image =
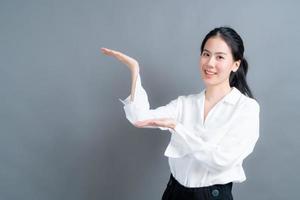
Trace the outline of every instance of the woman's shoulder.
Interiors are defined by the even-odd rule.
[[[253,109],[260,110],[260,105],[257,99],[250,97],[241,93],[241,99],[240,104],[249,109],[249,108]]]

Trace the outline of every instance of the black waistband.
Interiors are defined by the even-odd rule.
[[[171,173],[169,183],[168,181],[168,186],[173,186],[177,188],[182,190],[195,191],[199,191],[201,190],[210,192],[216,189],[230,192],[232,191],[232,187],[233,183],[231,182],[224,184],[217,184],[209,186],[199,187],[187,187],[178,182]]]

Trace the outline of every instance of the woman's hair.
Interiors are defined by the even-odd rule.
[[[239,67],[237,71],[235,72],[231,71],[229,78],[229,82],[231,88],[233,86],[240,90],[240,92],[247,96],[251,98],[254,98],[252,93],[248,85],[246,80],[246,76],[248,71],[248,64],[245,58],[244,57],[244,47],[242,39],[235,30],[229,27],[219,27],[214,29],[207,34],[202,42],[201,47],[201,55],[202,53],[205,45],[208,39],[218,36],[222,38],[230,48],[233,56],[234,61],[240,60],[241,62]]]

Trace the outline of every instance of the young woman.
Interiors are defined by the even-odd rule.
[[[168,158],[171,173],[169,181],[162,196],[162,200],[202,200],[219,199],[226,200],[233,199],[232,192],[232,184],[245,181],[246,177],[242,165],[244,159],[252,152],[259,137],[259,118],[260,106],[254,98],[246,81],[246,76],[248,69],[248,64],[244,57],[244,46],[241,38],[236,31],[229,27],[218,27],[208,33],[201,44],[199,68],[205,87],[200,93],[180,96],[163,106],[150,110],[147,94],[141,84],[138,61],[118,51],[102,48],[102,52],[106,55],[113,56],[129,67],[132,77],[131,94],[124,100],[120,99],[124,106],[126,117],[134,126],[141,128],[158,128],[162,130],[168,130],[172,133],[170,141],[164,153]]]

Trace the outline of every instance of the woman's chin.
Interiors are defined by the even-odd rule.
[[[215,81],[208,79],[202,79],[203,82],[206,87],[211,86],[213,86],[217,84]]]

